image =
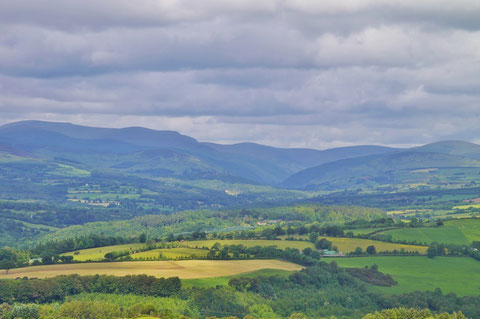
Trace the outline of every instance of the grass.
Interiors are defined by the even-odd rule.
[[[337,247],[339,251],[345,253],[352,252],[358,247],[362,248],[363,251],[365,251],[367,247],[372,245],[375,246],[377,252],[386,251],[401,250],[402,248],[406,251],[416,251],[422,254],[425,254],[428,247],[427,246],[409,245],[390,243],[372,240],[367,239],[351,238],[327,237],[318,237],[321,238],[326,238],[332,242],[332,245]]]
[[[274,269],[263,269],[248,273],[244,273],[239,275],[234,275],[218,277],[210,278],[190,279],[186,279],[182,280],[182,287],[187,288],[191,288],[195,287],[200,288],[208,288],[215,287],[218,285],[224,286],[228,285],[229,280],[233,278],[242,277],[248,277],[271,276],[278,276],[287,277],[294,272],[290,270]]]
[[[385,229],[385,227],[381,228],[371,228],[355,229],[351,229],[345,230],[345,233],[351,232],[355,235],[360,235],[369,234],[373,232],[378,231]]]
[[[206,247],[211,248],[214,244],[218,242],[223,246],[230,245],[243,245],[247,247],[264,246],[275,246],[279,249],[291,248],[295,248],[301,250],[308,247],[314,248],[313,243],[304,241],[297,241],[275,240],[201,240],[199,241],[187,241],[179,243],[179,244],[190,247]]]
[[[133,250],[131,251],[139,250],[145,247],[145,244],[141,243],[131,243],[133,244],[116,245],[79,250],[79,254],[75,256],[74,252],[70,252],[61,254],[67,256],[74,256],[74,260],[79,261],[98,261],[103,260],[106,253],[117,251],[122,251]]]
[[[201,249],[187,248],[179,247],[177,248],[170,248],[156,249],[148,251],[136,253],[130,256],[134,259],[138,259],[159,258],[160,254],[164,257],[172,259],[187,257],[206,257],[208,250]]]
[[[405,228],[386,231],[382,233],[392,235],[393,240],[400,240],[415,241],[429,244],[430,242],[448,243],[462,245],[467,245],[474,241],[480,240],[480,219],[458,219],[458,220],[445,221],[444,226],[438,227]]]
[[[143,261],[87,263],[46,265],[12,269],[7,275],[5,272],[0,273],[0,279],[24,277],[35,278],[43,278],[74,274],[83,275],[91,275],[100,274],[120,276],[145,274],[157,277],[172,277],[177,276],[182,279],[221,277],[250,272],[262,269],[299,270],[303,267],[296,264],[284,261],[271,259],[264,259],[260,260],[195,260],[173,261]]]
[[[403,256],[399,257],[395,256],[387,256],[379,257],[331,258],[341,267],[362,267],[377,264],[381,272],[389,274],[398,282],[398,285],[391,287],[385,287],[371,286],[372,289],[381,291],[387,293],[397,294],[415,291],[416,290],[424,291],[439,288],[445,293],[453,292],[460,296],[473,295],[480,295],[480,262],[470,258],[464,257],[438,257],[431,259],[421,256]]]

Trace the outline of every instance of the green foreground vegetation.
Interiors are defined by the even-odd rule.
[[[374,289],[387,293],[393,293],[397,294],[411,292],[417,290],[421,291],[432,290],[439,288],[445,293],[454,293],[460,296],[476,295],[480,295],[480,262],[470,258],[455,257],[437,257],[433,259],[420,256],[397,256],[393,257],[387,256],[381,257],[331,258],[341,267],[355,267],[360,268],[367,266],[378,265],[380,271],[384,273],[389,274],[399,283],[392,287],[374,287]]]

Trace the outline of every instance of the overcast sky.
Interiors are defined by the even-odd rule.
[[[480,142],[480,0],[394,0],[380,1],[358,0],[134,0],[2,0],[0,4],[0,124],[23,119],[67,121],[79,124],[114,127],[138,126],[179,131],[203,141],[230,143],[248,141],[277,146],[322,148],[361,144],[407,146],[448,139],[459,139]]]

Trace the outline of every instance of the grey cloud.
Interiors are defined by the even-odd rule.
[[[319,148],[357,144],[410,145],[451,138],[477,140],[480,130],[477,123],[480,119],[480,4],[475,0],[449,1],[387,1],[353,0],[349,1],[267,0],[222,1],[144,0],[136,1],[19,0],[3,3],[0,12],[0,117],[3,122],[29,118],[72,121],[81,124],[116,126],[144,125],[152,128],[177,130],[203,140],[222,142],[253,141],[280,146],[313,147]]]

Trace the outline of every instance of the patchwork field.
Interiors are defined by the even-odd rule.
[[[177,247],[179,248],[161,249],[156,249],[148,251],[136,253],[130,256],[134,259],[138,259],[159,258],[161,254],[161,256],[172,259],[188,257],[206,257],[209,250],[189,248]]]
[[[67,256],[74,256],[74,260],[79,261],[100,261],[104,259],[104,255],[107,253],[116,251],[120,252],[121,251],[133,251],[145,248],[145,244],[141,243],[133,243],[131,244],[109,246],[93,248],[80,250],[78,251],[79,255],[75,255],[74,252],[70,252],[61,254]]]
[[[339,251],[345,253],[352,252],[358,247],[362,248],[363,251],[365,251],[367,247],[372,245],[375,246],[377,252],[399,250],[403,249],[406,251],[416,251],[422,254],[426,253],[428,246],[410,245],[398,244],[378,241],[366,239],[352,238],[326,237],[318,237],[321,238],[326,238],[333,243],[331,244],[337,247]]]
[[[394,240],[400,240],[415,241],[428,244],[432,242],[447,243],[462,245],[467,245],[474,241],[480,240],[480,219],[461,219],[457,220],[445,221],[444,226],[438,227],[430,227],[412,228],[396,229],[383,232],[383,234],[390,234]]]
[[[472,258],[462,257],[438,257],[431,259],[421,256],[379,256],[377,257],[331,258],[341,267],[362,267],[377,264],[381,272],[389,274],[398,282],[398,285],[391,287],[382,287],[372,286],[372,289],[381,290],[382,292],[395,294],[409,292],[417,290],[424,291],[439,288],[445,293],[453,292],[460,296],[471,295],[480,295],[480,263]]]
[[[157,277],[172,277],[177,276],[182,279],[205,278],[227,276],[243,273],[247,273],[262,269],[276,269],[293,271],[302,269],[302,266],[288,262],[270,259],[266,260],[197,260],[175,261],[150,261],[116,262],[89,263],[71,264],[61,264],[29,267],[12,269],[8,274],[0,273],[0,279],[9,278],[14,279],[19,277],[40,278],[55,277],[53,276],[74,274],[83,275],[91,275],[100,274],[120,276],[145,274]]]
[[[279,249],[291,248],[295,248],[301,250],[308,247],[314,248],[313,243],[304,241],[297,241],[275,240],[201,240],[199,241],[187,241],[179,243],[185,246],[196,248],[194,247],[206,247],[211,248],[214,244],[218,242],[223,246],[230,245],[243,245],[247,247],[264,246],[275,246]]]

